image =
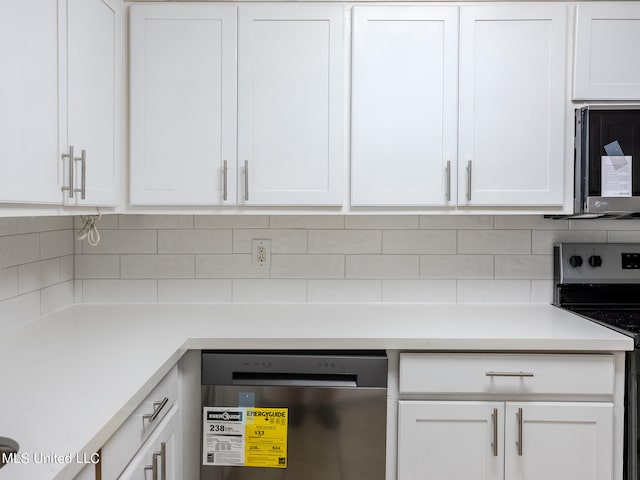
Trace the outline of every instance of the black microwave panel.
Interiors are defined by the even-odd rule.
[[[589,172],[589,196],[601,196],[601,157],[606,155],[604,146],[614,141],[618,141],[624,154],[632,157],[632,194],[640,197],[640,110],[590,110],[589,115],[589,160],[588,164]]]

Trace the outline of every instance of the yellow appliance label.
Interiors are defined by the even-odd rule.
[[[203,407],[203,439],[202,464],[213,466],[244,466],[278,468],[287,468],[288,408],[221,407]]]
[[[287,468],[287,462],[288,408],[249,408],[246,413],[245,450],[245,466],[280,468]]]

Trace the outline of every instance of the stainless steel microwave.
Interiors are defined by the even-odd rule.
[[[632,217],[640,216],[640,106],[624,106],[620,107],[602,106],[588,106],[576,110],[575,165],[574,214],[580,216],[601,216]]]

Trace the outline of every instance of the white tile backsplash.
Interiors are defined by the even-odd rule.
[[[70,283],[74,275],[74,264],[73,217],[21,217],[19,218],[0,218],[0,331],[18,326],[41,315],[73,303],[73,294],[67,296],[64,284]]]
[[[155,230],[100,230],[100,240],[99,244],[95,246],[89,245],[86,241],[80,242],[82,252],[76,249],[76,253],[93,254],[131,254],[154,253],[158,253],[158,232]]]
[[[640,242],[640,220],[550,220],[541,216],[403,215],[271,215],[105,215],[98,224],[102,238],[96,248],[75,239],[73,229],[80,229],[81,221],[67,217],[0,218],[0,331],[75,302],[98,303],[127,302],[139,303],[294,302],[374,302],[549,303],[552,298],[552,244],[561,241],[590,242]],[[250,243],[255,239],[271,239],[271,269],[253,268]]]
[[[273,279],[233,279],[233,302],[239,302],[262,303],[282,303],[289,302],[298,303],[307,301],[307,280]]]
[[[0,268],[34,262],[40,260],[40,237],[37,232],[32,234],[13,235],[0,237]]]
[[[308,280],[308,302],[330,303],[379,302],[382,300],[381,289],[382,280],[348,280],[341,279],[337,280]]]
[[[267,239],[271,240],[271,245],[272,253],[307,253],[307,229],[240,229],[233,232],[233,253],[251,253],[252,239]]]
[[[121,279],[129,278],[133,279],[152,278],[156,279],[161,278],[195,278],[195,259],[194,255],[123,255],[120,257]]]
[[[0,300],[4,300],[18,295],[18,267],[9,267],[0,269]]]
[[[452,254],[456,252],[456,230],[387,230],[383,232],[383,253],[388,254]]]
[[[158,281],[158,302],[163,303],[207,303],[232,302],[232,280],[196,279],[188,279],[168,280],[162,279]]]
[[[310,254],[321,253],[352,254],[378,254],[382,253],[382,233],[378,230],[310,230],[308,234],[308,249]]]
[[[93,279],[120,278],[120,257],[116,255],[77,255],[75,261],[75,279]]]
[[[419,265],[420,257],[417,255],[348,255],[346,258],[346,278],[357,279],[417,279],[419,276]]]
[[[195,228],[200,229],[221,228],[225,229],[246,228],[269,228],[269,216],[237,215],[195,215]]]
[[[530,303],[531,299],[531,281],[527,280],[457,280],[457,303]]]
[[[232,253],[232,230],[158,230],[158,253],[162,254],[167,253]]]
[[[382,300],[386,302],[421,303],[456,303],[456,280],[382,280]]]
[[[18,266],[18,294],[21,294],[45,288],[55,284],[60,283],[60,258],[46,260]]]
[[[520,255],[495,255],[495,279],[553,279],[553,255],[530,255],[526,256]]]
[[[415,215],[354,215],[345,217],[345,228],[350,229],[419,229],[419,217]]]
[[[278,254],[271,257],[271,278],[294,278],[325,279],[332,278],[337,279],[344,278],[345,272],[345,255],[285,255]]]
[[[527,230],[458,230],[458,253],[463,254],[531,254],[531,231]]]
[[[41,259],[46,259],[74,254],[74,238],[73,229],[65,230],[45,232],[40,234],[40,253]]]
[[[156,303],[158,299],[157,290],[158,280],[84,280],[82,284],[82,299],[84,303]]]
[[[492,279],[494,275],[494,256],[490,255],[424,255],[420,257],[420,278],[443,279]]]

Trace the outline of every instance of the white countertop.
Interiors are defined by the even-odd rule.
[[[21,453],[64,455],[97,451],[187,349],[224,349],[253,348],[284,349],[342,349],[544,351],[595,352],[633,350],[633,340],[567,312],[548,305],[524,305],[297,304],[291,305],[222,304],[218,305],[76,305],[29,323],[0,336],[0,437],[11,437],[19,443]],[[0,480],[70,479],[82,468],[73,463],[11,464],[0,469]]]

